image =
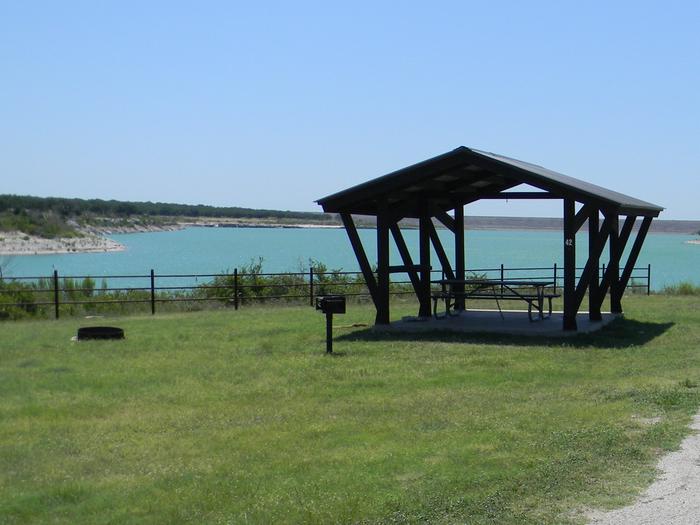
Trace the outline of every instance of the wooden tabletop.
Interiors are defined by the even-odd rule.
[[[554,282],[550,281],[515,280],[485,279],[442,279],[431,282],[442,285],[473,285],[494,286],[498,285],[513,286],[529,286],[539,288],[541,287],[554,286]]]

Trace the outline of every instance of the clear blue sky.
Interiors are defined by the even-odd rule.
[[[700,219],[700,1],[656,2],[282,2],[49,2],[0,0],[0,193],[193,203],[317,211],[315,199],[459,146],[471,146],[519,158],[667,207],[662,219]],[[561,216],[560,205],[490,202],[468,207],[467,213]]]

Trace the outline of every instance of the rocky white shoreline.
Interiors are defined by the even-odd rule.
[[[47,239],[28,235],[21,232],[14,231],[12,232],[0,232],[0,255],[37,255],[67,253],[82,253],[113,252],[125,250],[125,246],[113,240],[103,236],[94,234],[86,234],[81,237]]]
[[[22,232],[15,231],[9,232],[0,232],[0,255],[36,255],[70,253],[91,253],[124,251],[126,247],[120,243],[105,236],[114,234],[158,232],[175,231],[190,227],[254,228],[339,228],[339,225],[326,224],[285,222],[270,220],[223,219],[202,218],[198,220],[193,220],[161,225],[144,225],[136,224],[130,225],[88,226],[79,228],[80,237],[64,237],[49,239],[28,235]]]

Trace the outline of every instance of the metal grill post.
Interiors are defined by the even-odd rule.
[[[325,314],[326,320],[326,353],[329,354],[333,353],[332,346],[332,330],[333,314],[329,312]]]

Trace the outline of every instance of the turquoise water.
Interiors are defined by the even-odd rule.
[[[190,228],[181,231],[111,235],[113,239],[127,246],[126,251],[109,253],[44,255],[0,257],[4,275],[31,276],[50,275],[55,268],[62,275],[89,275],[95,277],[110,275],[146,275],[152,267],[158,274],[198,274],[217,273],[238,268],[262,256],[265,272],[282,272],[307,270],[310,258],[322,262],[330,268],[356,271],[358,267],[344,229],[218,228]],[[492,268],[503,264],[507,267],[550,267],[555,263],[562,265],[562,233],[555,231],[481,231],[466,231],[467,267],[472,268]],[[665,285],[687,280],[700,285],[700,246],[684,243],[694,236],[674,234],[649,234],[636,266],[652,265],[652,287],[657,290]],[[375,230],[359,230],[370,262],[376,261]],[[587,251],[587,236],[584,232],[577,237],[578,265],[584,265]],[[417,261],[417,230],[405,230],[404,236],[413,256]],[[450,232],[442,230],[438,233],[452,259]],[[401,264],[398,252],[393,250],[391,264]],[[438,267],[437,258],[433,255],[433,266]]]

